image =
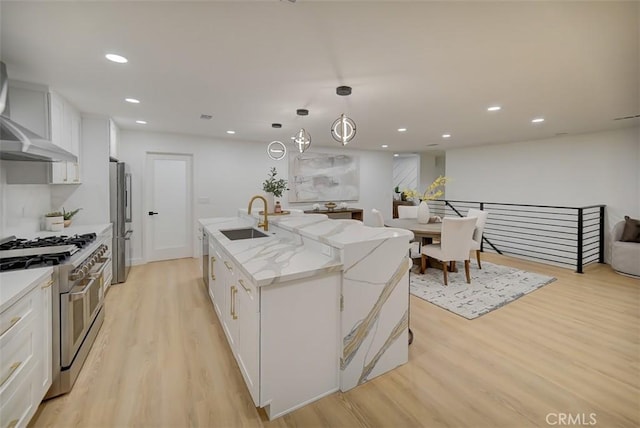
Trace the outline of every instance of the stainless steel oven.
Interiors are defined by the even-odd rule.
[[[72,272],[70,278],[75,279],[69,292],[60,294],[61,320],[61,363],[63,367],[71,366],[72,362],[89,330],[102,307],[104,293],[103,272],[107,264],[108,259],[100,257],[92,267],[90,271],[84,272],[82,267]],[[99,251],[97,255],[102,256],[103,251]]]
[[[59,291],[57,295],[57,303],[53,307],[53,382],[45,398],[51,398],[70,391],[80,371],[104,320],[104,310],[103,306],[105,269],[109,268],[111,264],[111,252],[102,240],[73,259],[71,263],[60,265],[58,269]]]

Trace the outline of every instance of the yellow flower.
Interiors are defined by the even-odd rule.
[[[426,201],[433,200],[437,199],[445,193],[439,187],[444,187],[446,183],[451,179],[445,176],[439,176],[432,184],[428,186],[426,190],[420,199]]]

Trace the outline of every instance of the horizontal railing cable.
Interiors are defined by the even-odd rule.
[[[596,262],[604,262],[604,223],[605,205],[593,205],[581,207],[487,202],[482,201],[436,200],[429,202],[431,215],[446,216],[466,216],[469,208],[477,208],[489,212],[484,231],[482,251],[494,251],[500,254],[516,256],[564,266],[575,266],[577,272],[582,273],[584,265]],[[484,248],[485,243],[491,248]]]

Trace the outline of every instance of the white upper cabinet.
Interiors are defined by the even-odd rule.
[[[82,119],[79,111],[59,94],[42,85],[17,81],[10,81],[10,115],[11,119],[65,150],[77,156],[78,162],[54,162],[46,164],[38,163],[31,165],[20,164],[7,169],[7,183],[12,184],[81,184],[80,168]]]
[[[50,123],[50,113],[48,89],[47,86],[11,80],[9,83],[9,92],[10,118],[21,125],[45,139],[49,139],[51,134]]]

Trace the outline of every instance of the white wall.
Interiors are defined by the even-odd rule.
[[[10,185],[6,183],[6,166],[8,161],[0,161],[0,213],[1,217],[0,226],[0,238],[7,236],[14,235],[19,237],[24,234],[30,234],[41,230],[41,226],[44,214],[52,210],[51,198],[50,194],[49,185],[35,185],[31,184],[27,185]]]
[[[419,189],[420,163],[420,156],[416,155],[404,155],[393,158],[393,188],[398,187],[400,191],[407,189]]]
[[[132,239],[134,263],[144,262],[143,243],[143,223],[145,219],[144,194],[145,161],[147,152],[193,154],[194,197],[193,222],[194,237],[197,229],[196,219],[226,216],[236,216],[237,208],[246,208],[252,195],[262,194],[262,182],[266,179],[270,167],[276,166],[279,176],[288,179],[288,160],[274,161],[267,156],[266,144],[245,143],[232,140],[221,140],[192,136],[173,134],[141,132],[122,130],[120,134],[119,160],[129,164],[132,172],[133,212],[133,223],[134,235]],[[327,147],[312,147],[313,151],[320,153],[347,153],[360,155],[360,200],[349,205],[365,209],[365,222],[370,222],[367,215],[373,207],[380,209],[387,218],[391,217],[393,187],[392,182],[392,155],[388,153]],[[313,204],[289,204],[286,192],[281,201],[283,207],[307,208]],[[198,241],[194,238],[194,255],[199,254]]]
[[[452,180],[447,186],[447,199],[476,201],[568,206],[576,207],[597,204],[606,204],[605,228],[607,237],[612,226],[626,215],[640,219],[640,127],[612,131],[577,135],[543,140],[450,150],[446,151],[446,173]]]

